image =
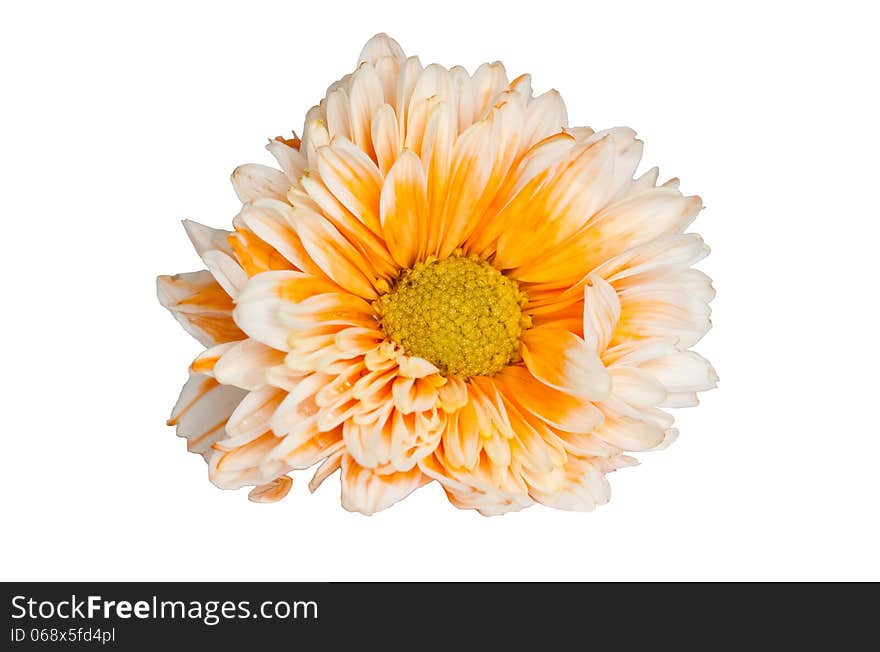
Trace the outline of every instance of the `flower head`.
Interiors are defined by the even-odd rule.
[[[509,81],[501,63],[481,65],[472,76],[460,67],[424,66],[385,34],[367,42],[354,72],[330,86],[324,99],[307,114],[302,138],[276,138],[266,145],[281,169],[252,164],[236,168],[231,180],[243,205],[230,233],[185,221],[187,232],[208,270],[158,278],[159,300],[206,349],[196,360],[169,422],[209,464],[211,481],[223,488],[250,486],[253,501],[279,500],[290,490],[289,472],[318,465],[310,489],[340,470],[343,507],[368,514],[386,508],[428,482],[438,481],[454,505],[494,515],[539,503],[563,509],[588,510],[609,500],[606,473],[636,462],[624,453],[662,448],[676,437],[672,418],[662,408],[696,405],[698,392],[714,387],[717,377],[707,361],[689,350],[709,329],[710,279],[691,267],[709,252],[699,236],[683,232],[701,209],[701,199],[682,195],[675,180],[658,185],[656,168],[634,179],[643,146],[631,129],[569,127],[562,98],[554,91],[534,97],[528,75]]]

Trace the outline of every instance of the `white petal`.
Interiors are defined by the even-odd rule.
[[[221,251],[231,255],[233,254],[232,249],[228,242],[229,231],[212,228],[191,220],[185,219],[182,223],[189,238],[200,257],[203,257],[206,252],[213,250]]]
[[[219,284],[230,297],[236,298],[248,280],[248,275],[237,261],[231,256],[219,250],[212,250],[204,253],[202,257],[204,263]]]
[[[664,427],[629,417],[615,417],[606,419],[599,428],[595,430],[594,435],[624,451],[645,451],[654,449],[665,441],[666,436]]]
[[[390,56],[402,61],[406,58],[404,51],[396,41],[385,33],[379,33],[374,36],[366,43],[361,52],[358,59],[358,65],[366,61],[374,65],[380,57]]]
[[[302,274],[294,271],[279,270],[259,274],[251,278],[239,294],[233,315],[236,323],[245,333],[256,340],[281,351],[290,351],[289,338],[292,330],[283,323],[280,313],[282,302],[280,288],[287,281],[302,277]]]
[[[641,365],[641,369],[651,374],[672,393],[690,393],[707,390],[717,386],[718,376],[709,361],[693,351],[685,351],[652,360]]]
[[[287,394],[282,390],[269,386],[265,386],[259,389],[249,392],[237,407],[230,417],[226,427],[228,436],[224,444],[231,448],[241,446],[255,439],[270,430],[270,422],[278,406]]]
[[[620,304],[616,290],[606,281],[598,276],[589,278],[584,287],[584,317],[583,326],[585,342],[598,354],[603,353],[611,340],[620,315]]]
[[[161,305],[170,311],[181,326],[204,346],[209,347],[219,343],[240,340],[241,332],[232,319],[232,303],[230,298],[218,284],[210,272],[203,270],[196,272],[179,274],[172,276],[163,275],[157,278],[157,296]]]
[[[230,386],[218,384],[216,380],[205,375],[193,374],[184,386],[174,407],[168,423],[177,427],[177,435],[187,439],[187,448],[192,452],[202,454],[207,459],[211,452],[211,445],[226,436],[225,427],[227,420],[246,394],[243,390]]]
[[[267,150],[273,155],[291,183],[296,183],[309,165],[306,156],[300,150],[293,147],[278,139],[273,139],[266,146]]]
[[[275,199],[284,200],[291,182],[284,173],[268,166],[257,164],[245,164],[235,169],[232,174],[231,179],[234,188],[239,198],[243,203],[266,197]]]
[[[545,138],[559,132],[568,125],[567,113],[565,104],[557,90],[552,90],[530,101],[526,107],[525,120],[522,136],[522,144],[523,148],[529,148]]]
[[[214,366],[213,373],[219,382],[252,391],[260,388],[267,384],[266,375],[269,368],[283,363],[284,353],[269,347],[253,339],[249,339],[242,342],[234,344],[226,350]]]

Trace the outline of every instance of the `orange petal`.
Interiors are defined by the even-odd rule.
[[[295,303],[291,302],[283,302],[278,308],[280,321],[286,325],[289,331],[307,331],[319,326],[339,325],[344,326],[354,326],[366,328],[375,327],[376,323],[370,304],[363,299],[351,294],[337,292],[317,294]]]
[[[522,335],[522,357],[530,372],[545,384],[561,391],[589,400],[601,400],[607,396],[611,388],[610,376],[593,348],[580,338],[569,331],[546,327],[536,327],[528,330]]]
[[[436,385],[428,379],[418,379],[399,377],[394,380],[392,387],[392,394],[396,408],[403,414],[409,414],[415,412],[420,412],[432,409],[437,403],[438,394]]]
[[[248,497],[252,502],[263,503],[271,503],[279,501],[285,497],[289,492],[292,486],[292,479],[288,476],[284,475],[268,483],[254,487],[249,493]]]
[[[253,233],[239,219],[233,221],[236,231],[230,234],[228,240],[236,259],[250,278],[259,273],[272,270],[293,269],[294,265],[272,247]]]
[[[609,136],[595,141],[590,140],[574,147],[554,170],[550,178],[531,199],[526,209],[512,216],[517,228],[502,233],[497,244],[495,264],[504,269],[520,267],[539,259],[545,253],[552,250],[584,225],[592,214],[602,207],[609,197],[614,166],[614,142]],[[531,281],[536,280],[524,273],[516,277]],[[529,238],[523,238],[522,233],[529,233]]]
[[[322,275],[321,269],[309,256],[297,232],[292,225],[293,215],[293,208],[286,203],[272,199],[260,199],[248,204],[243,207],[239,217],[245,226],[280,253],[296,267],[313,275]]]
[[[309,256],[327,277],[331,279],[341,287],[359,296],[374,299],[378,296],[372,282],[375,275],[368,260],[324,217],[308,209],[302,208],[293,208],[291,215],[291,222]]]
[[[428,252],[442,259],[446,257],[465,240],[470,231],[469,227],[479,216],[479,212],[474,210],[484,197],[487,184],[492,171],[492,138],[493,132],[491,124],[485,121],[473,125],[458,137],[453,152],[449,184],[446,194],[446,201],[443,212],[439,217],[440,223],[440,240],[436,249]]]
[[[557,390],[536,379],[525,367],[511,366],[494,375],[493,380],[507,399],[555,428],[568,432],[591,432],[603,419],[602,413],[589,401]]]
[[[429,220],[423,229],[422,242],[419,248],[418,258],[423,259],[428,253],[437,251],[440,246],[442,223],[440,218],[443,214],[450,177],[450,170],[454,146],[458,133],[453,109],[445,104],[438,104],[430,111],[424,131],[424,138],[421,144],[420,156],[427,180],[427,199]]]
[[[318,170],[326,185],[342,204],[374,233],[381,234],[381,227],[379,217],[379,201],[382,183],[381,173],[369,156],[345,138],[335,137],[329,147],[319,148],[317,152]]]
[[[229,342],[216,345],[205,350],[190,364],[190,371],[193,373],[203,374],[211,377],[216,378],[215,367],[220,358],[227,352],[238,345],[248,340],[244,340],[240,342]]]
[[[338,470],[341,466],[341,461],[345,453],[344,446],[337,451],[327,457],[318,468],[315,473],[308,486],[311,493],[314,493],[327,478]]]
[[[558,133],[539,142],[524,154],[513,171],[509,175],[486,210],[485,215],[467,243],[467,251],[483,254],[493,251],[497,238],[509,227],[513,217],[526,210],[531,199],[549,176],[553,167],[576,143],[574,137],[567,133]]]
[[[372,231],[347,209],[327,187],[319,175],[307,171],[301,180],[309,200],[308,204],[296,198],[291,202],[295,206],[309,208],[323,214],[363,255],[369,259],[378,273],[389,279],[397,272],[398,268],[387,248],[381,233],[377,235]]]
[[[422,242],[426,235],[428,221],[427,204],[427,189],[425,177],[419,158],[409,150],[405,150],[397,160],[386,178],[382,189],[380,206],[382,227],[388,248],[397,263],[403,268],[408,268],[416,261]]]
[[[157,277],[157,295],[160,303],[167,308],[186,331],[206,347],[221,343],[243,339],[243,334],[232,318],[233,306],[231,298],[216,281],[208,270],[170,276],[165,275]]]
[[[478,464],[480,449],[480,438],[478,433],[477,416],[474,406],[470,403],[466,403],[460,410],[449,418],[441,439],[445,455],[450,464],[457,468],[470,469]]]
[[[683,197],[676,189],[659,188],[609,206],[597,214],[581,229],[548,255],[538,259],[533,257],[533,262],[510,273],[517,280],[533,282],[554,282],[558,288],[569,285],[603,263],[629,249],[668,235],[681,232],[691,222],[702,207],[700,197]]]

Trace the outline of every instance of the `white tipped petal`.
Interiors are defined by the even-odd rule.
[[[709,305],[715,294],[710,278],[692,266],[709,252],[699,235],[683,233],[702,207],[701,198],[683,196],[676,178],[659,185],[657,167],[634,179],[643,151],[633,129],[569,126],[566,105],[555,89],[536,97],[529,74],[509,79],[500,62],[482,64],[471,74],[462,66],[423,65],[384,33],[366,42],[354,70],[333,82],[305,118],[301,136],[277,137],[265,145],[281,169],[251,163],[234,169],[231,182],[243,204],[230,232],[184,220],[185,231],[208,270],[157,278],[158,299],[184,328],[207,347],[189,366],[190,375],[169,421],[208,462],[210,480],[224,489],[251,486],[251,502],[276,502],[291,491],[289,472],[319,465],[308,487],[311,491],[339,470],[343,508],[368,515],[385,509],[429,481],[438,480],[453,506],[494,516],[541,503],[561,510],[588,511],[610,499],[606,474],[637,463],[624,452],[657,450],[676,440],[673,417],[664,408],[690,406],[719,380],[709,362],[689,349],[711,326]],[[389,338],[387,295],[406,283],[408,271],[454,255],[481,263],[487,276],[446,278],[444,265],[427,275],[432,301],[422,301],[412,276],[413,297],[401,300],[396,316],[448,342],[446,329],[464,330],[456,310],[480,292],[487,311],[477,326],[484,329],[502,317],[509,330],[524,325],[513,353],[474,340],[480,354],[504,365],[500,370],[460,377],[439,369],[456,369],[450,358],[479,359],[468,350],[448,354],[442,346],[415,347],[413,338]],[[503,274],[522,291],[522,319],[501,315],[492,274]],[[412,352],[443,351],[423,359]]]
[[[345,455],[342,459],[341,485],[342,489],[342,505],[346,510],[369,515],[387,508],[404,498],[424,484],[426,479],[417,466],[407,472],[398,472],[385,475],[381,475],[358,465],[351,456]]]
[[[537,378],[549,386],[572,395],[589,400],[601,400],[607,396],[611,387],[611,380],[604,366],[594,350],[586,342],[569,331],[544,327],[536,327],[526,331],[522,338],[522,356],[529,371]]]
[[[281,319],[282,287],[286,281],[300,277],[297,272],[276,271],[260,274],[250,279],[240,294],[233,314],[236,322],[248,336],[268,346],[281,351],[289,351],[291,330]]]
[[[204,346],[209,347],[219,343],[242,339],[241,331],[232,319],[232,303],[230,297],[218,284],[210,272],[200,271],[169,276],[161,276],[157,278],[157,296],[161,305],[170,311],[181,326]]]

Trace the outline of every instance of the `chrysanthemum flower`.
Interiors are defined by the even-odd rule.
[[[221,488],[254,487],[249,497],[260,502],[280,499],[290,490],[290,471],[319,465],[309,486],[313,490],[338,469],[344,508],[368,514],[386,508],[427,483],[437,480],[455,506],[494,515],[539,503],[560,509],[589,510],[609,499],[607,472],[636,463],[624,453],[665,447],[676,437],[672,418],[662,408],[696,405],[698,392],[715,386],[716,376],[708,361],[689,350],[709,329],[710,278],[691,267],[709,252],[700,236],[683,232],[701,209],[701,199],[680,193],[676,179],[657,186],[657,168],[633,179],[643,146],[628,127],[603,130],[568,126],[565,105],[555,90],[534,98],[528,75],[509,81],[501,63],[483,64],[471,76],[461,67],[424,66],[385,34],[369,40],[354,72],[330,86],[324,99],[307,114],[302,138],[275,138],[267,146],[281,170],[252,163],[235,169],[231,180],[243,205],[230,233],[185,221],[185,227],[207,270],[158,278],[159,300],[206,349],[196,360],[169,422],[208,461],[211,480]]]

